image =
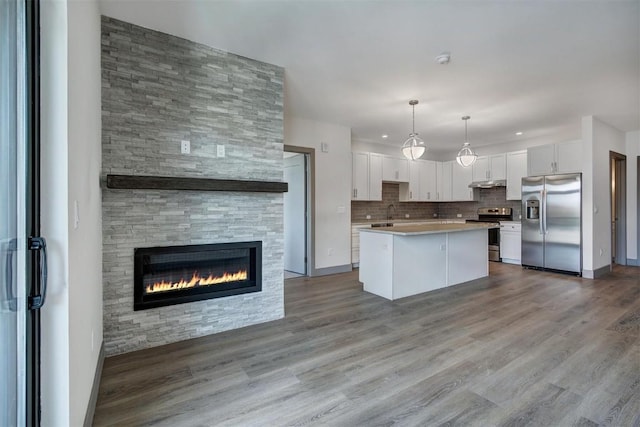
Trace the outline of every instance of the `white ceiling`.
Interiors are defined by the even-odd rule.
[[[390,135],[386,142],[400,146],[411,130],[410,98],[421,101],[416,107],[416,130],[434,151],[458,150],[464,138],[463,115],[470,115],[469,138],[473,147],[530,139],[555,141],[580,138],[580,118],[592,114],[623,131],[640,130],[640,0],[490,1],[386,1],[382,0],[346,1],[274,1],[207,1],[101,0],[101,11],[105,15],[178,36],[244,56],[282,66],[285,70],[285,114],[349,126],[355,140],[383,143],[382,134]],[[439,66],[434,58],[444,51],[451,51],[451,63]],[[519,138],[515,131],[525,132]]]

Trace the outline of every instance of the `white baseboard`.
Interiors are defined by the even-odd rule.
[[[93,420],[99,392],[102,371],[105,357],[104,340],[101,345],[93,383],[83,426],[86,427],[91,427],[93,424]]]

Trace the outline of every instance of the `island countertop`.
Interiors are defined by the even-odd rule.
[[[415,235],[434,234],[443,233],[460,232],[473,230],[499,228],[499,223],[461,223],[439,224],[433,223],[431,224],[409,225],[396,225],[387,227],[367,228],[360,229],[360,232],[364,232],[379,233],[406,236]]]

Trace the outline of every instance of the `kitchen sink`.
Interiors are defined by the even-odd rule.
[[[371,225],[372,228],[389,227],[391,227],[395,224],[391,223],[376,223]]]

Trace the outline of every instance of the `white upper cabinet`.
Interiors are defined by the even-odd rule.
[[[437,171],[436,162],[431,160],[426,160],[420,170],[421,171],[420,182],[420,199],[423,201],[437,201]]]
[[[471,168],[472,170],[473,181],[487,181],[489,172],[489,160],[488,156],[481,156],[476,159]]]
[[[409,182],[409,171],[408,160],[389,156],[383,156],[382,169],[382,177],[383,181],[398,182]]]
[[[520,151],[507,153],[506,158],[507,177],[506,178],[506,200],[521,200],[521,181],[523,177],[527,176],[527,151]]]
[[[531,147],[527,149],[528,171],[528,176],[537,176],[541,175],[582,172],[582,140],[576,140],[562,143]]]
[[[351,200],[369,200],[369,153],[353,152],[352,155],[352,189]]]
[[[503,153],[489,156],[489,180],[503,180],[507,178],[506,169],[506,154]]]
[[[352,189],[351,200],[382,200],[382,156],[374,153],[356,152],[352,152]]]
[[[478,181],[501,180],[506,179],[506,154],[497,154],[495,155],[478,157],[472,166],[473,172],[473,181]]]
[[[449,161],[447,162],[436,162],[437,178],[437,200],[442,201],[452,201],[452,170],[454,161]]]
[[[582,140],[576,140],[556,144],[556,173],[573,173],[582,172]]]
[[[409,177],[408,184],[400,183],[400,201],[436,201],[436,194],[437,190],[436,183],[436,162],[428,160],[417,160],[409,162]]]
[[[548,144],[550,145],[535,146],[527,149],[528,172],[528,176],[536,176],[554,173],[555,153],[555,144]]]
[[[420,201],[420,181],[421,171],[424,162],[418,160],[409,162],[409,177],[408,184],[401,183],[400,188],[399,201]]]
[[[474,200],[474,194],[473,189],[469,188],[469,184],[473,181],[473,172],[472,167],[462,167],[456,162],[452,162],[452,200],[457,201],[470,201]]]
[[[373,153],[369,153],[369,200],[376,201],[382,201],[382,164],[383,156],[379,154]]]

